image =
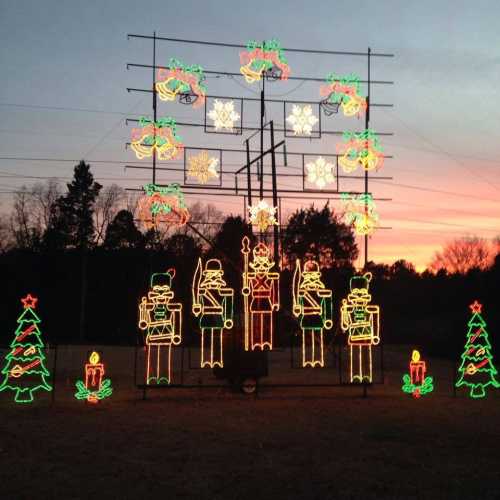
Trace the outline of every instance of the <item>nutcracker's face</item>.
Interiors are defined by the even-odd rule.
[[[267,272],[274,266],[274,262],[270,261],[270,251],[268,247],[263,243],[259,243],[253,250],[253,261],[248,264],[256,273],[263,273]]]
[[[200,287],[211,288],[218,288],[225,285],[225,281],[223,279],[223,272],[220,261],[216,259],[211,259],[206,262],[205,269],[202,274],[203,280]]]
[[[351,304],[361,306],[365,306],[370,303],[372,298],[369,292],[369,284],[372,278],[372,273],[366,273],[361,276],[354,276],[350,281],[350,289],[351,291],[348,296],[348,300]]]
[[[154,286],[148,294],[148,299],[155,304],[167,304],[173,297],[173,293],[168,286]]]
[[[318,263],[314,261],[307,261],[304,266],[304,271],[302,275],[302,283],[301,288],[311,290],[316,290],[320,288],[324,288],[324,285],[321,280],[321,274]]]

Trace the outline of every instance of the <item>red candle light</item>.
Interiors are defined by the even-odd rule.
[[[99,363],[100,359],[99,354],[93,351],[89,358],[89,362],[85,366],[85,386],[88,390],[95,391],[99,391],[101,388],[102,381],[104,374],[104,365],[101,363]]]
[[[414,385],[422,385],[425,378],[426,366],[425,362],[420,360],[420,354],[418,350],[413,350],[412,355],[412,359],[410,363],[410,373],[411,383]]]

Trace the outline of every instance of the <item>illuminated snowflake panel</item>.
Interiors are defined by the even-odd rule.
[[[287,117],[286,121],[291,125],[293,129],[294,135],[311,135],[313,126],[319,121],[312,113],[312,108],[309,104],[302,107],[297,105],[293,105],[292,114]]]
[[[216,131],[225,130],[233,132],[234,123],[240,119],[240,115],[234,110],[234,101],[228,101],[224,102],[217,99],[216,98],[213,109],[208,113],[208,117],[214,122],[214,126]]]
[[[188,159],[189,165],[188,172],[188,176],[195,178],[199,183],[205,184],[212,179],[220,177],[217,171],[217,167],[219,162],[217,158],[209,156],[208,151],[201,151],[198,155],[192,156]]]
[[[265,232],[269,226],[279,224],[275,216],[277,211],[277,207],[269,206],[265,200],[260,200],[258,204],[254,206],[249,206],[250,218],[250,222],[258,227],[261,232]]]
[[[323,189],[326,185],[334,181],[334,174],[333,172],[334,166],[332,163],[328,163],[324,158],[320,156],[314,162],[306,163],[307,175],[307,181],[316,185],[319,189]]]

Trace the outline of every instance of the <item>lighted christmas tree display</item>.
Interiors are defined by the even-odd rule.
[[[500,387],[500,383],[495,378],[498,372],[492,362],[491,345],[488,339],[488,333],[486,329],[486,323],[481,315],[482,305],[476,301],[470,306],[472,312],[472,316],[468,323],[467,341],[461,358],[462,362],[458,370],[460,375],[459,379],[456,383],[457,387],[465,386],[470,387],[470,397],[475,398],[483,398],[486,394],[485,388],[488,386]]]
[[[1,372],[5,378],[0,386],[0,391],[9,390],[15,391],[15,402],[20,403],[29,403],[33,401],[33,393],[41,389],[51,392],[52,388],[45,378],[50,375],[44,364],[46,358],[43,352],[44,346],[38,325],[41,321],[35,312],[37,299],[28,294],[25,298],[21,299],[24,309],[17,321],[19,326],[16,330],[14,339],[10,345],[11,350],[5,358],[6,362]]]

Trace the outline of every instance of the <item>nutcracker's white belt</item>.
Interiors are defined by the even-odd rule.
[[[204,307],[202,311],[203,314],[222,314],[223,312],[223,308],[221,307]]]
[[[168,334],[163,334],[153,335],[151,334],[147,335],[146,339],[146,343],[148,344],[152,344],[163,341],[172,341],[173,337],[173,333],[166,333]]]
[[[304,307],[303,310],[305,315],[316,314],[321,314],[322,311],[321,308],[313,307]]]

